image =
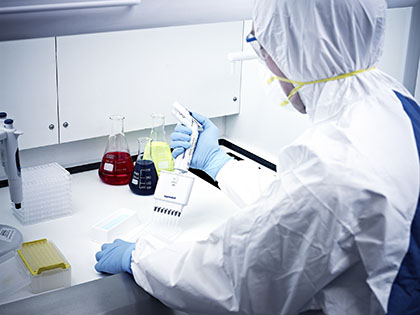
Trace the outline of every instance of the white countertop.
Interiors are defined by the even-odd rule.
[[[91,227],[112,213],[120,208],[128,208],[136,211],[141,224],[147,224],[153,217],[154,200],[153,196],[139,196],[132,193],[128,186],[112,186],[102,183],[97,174],[97,169],[72,175],[72,187],[73,215],[31,225],[22,225],[12,213],[8,188],[0,188],[0,223],[12,226],[20,230],[23,235],[23,241],[27,242],[44,238],[53,241],[70,263],[72,269],[71,286],[104,277],[104,275],[96,272],[94,266],[96,262],[95,253],[100,250],[101,244],[92,241],[90,235]],[[223,222],[238,209],[221,191],[193,174],[189,173],[195,180],[189,203],[184,209],[179,223],[183,233],[177,238],[181,240],[202,238]],[[27,288],[0,300],[0,304],[34,295]]]

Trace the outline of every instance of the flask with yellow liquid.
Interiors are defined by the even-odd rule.
[[[160,175],[160,170],[173,171],[174,169],[174,161],[171,152],[170,147],[167,141],[166,134],[164,130],[165,116],[162,114],[152,114],[153,123],[153,127],[151,131],[150,137],[153,141],[149,141],[147,145],[152,146],[150,151],[150,147],[146,147],[144,159],[150,159],[154,162],[158,176]],[[151,157],[146,155],[148,154],[150,155],[151,152]]]

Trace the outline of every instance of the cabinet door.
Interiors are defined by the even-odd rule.
[[[8,112],[8,117],[15,119],[15,127],[23,131],[24,135],[19,138],[20,148],[25,149],[58,143],[57,97],[56,88],[55,45],[55,38],[16,41],[0,42],[0,111]]]
[[[239,113],[240,67],[233,67],[227,58],[228,53],[242,50],[243,22],[224,23],[171,27],[111,33],[62,37],[57,38],[59,108],[61,124],[66,123],[67,128],[61,128],[61,143],[106,135],[110,128],[108,116],[115,114],[120,114],[126,117],[125,131],[130,131],[149,128],[152,122],[150,115],[157,112],[165,114],[167,124],[176,122],[170,114],[172,103],[176,100],[191,110],[212,117]]]

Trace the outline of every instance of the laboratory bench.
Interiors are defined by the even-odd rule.
[[[156,222],[156,216],[165,215],[154,212],[154,196],[138,196],[131,192],[128,185],[120,186],[113,186],[102,183],[98,175],[99,163],[67,169],[71,172],[72,215],[24,226],[12,213],[8,187],[0,188],[0,224],[12,226],[22,233],[24,242],[46,238],[55,244],[71,265],[71,286],[34,295],[28,287],[0,299],[0,314],[21,314],[29,311],[35,314],[162,314],[180,315],[185,313],[169,309],[138,286],[131,275],[125,273],[113,275],[100,274],[93,268],[96,262],[95,255],[100,249],[102,243],[93,241],[92,227],[119,209],[124,208],[134,210],[139,221],[138,227],[121,236],[124,240],[133,241],[150,231],[150,222]],[[178,223],[181,233],[177,235],[176,241],[198,240],[204,238],[239,209],[217,186],[208,175],[200,171],[192,170],[188,173],[195,178],[193,187],[188,205],[184,208]],[[276,172],[274,164],[224,139],[220,139],[219,143],[222,149],[237,160],[246,159],[270,172]]]
[[[0,314],[21,314],[29,311],[36,314],[78,314],[89,313],[124,314],[135,313],[142,309],[141,314],[183,314],[169,309],[144,291],[135,283],[131,275],[121,274],[111,276],[95,272],[95,253],[100,250],[101,244],[93,241],[91,237],[91,228],[104,218],[122,207],[136,211],[139,222],[139,229],[150,222],[155,215],[164,215],[153,212],[154,204],[154,196],[140,196],[132,193],[128,185],[120,186],[113,186],[102,183],[98,175],[98,169],[73,174],[71,180],[73,214],[68,216],[30,225],[23,225],[12,213],[8,187],[0,188],[0,223],[17,228],[23,234],[23,243],[44,238],[54,242],[71,265],[71,287],[55,290],[36,295],[30,292],[28,287],[6,297],[0,298]],[[190,172],[195,179],[189,203],[184,209],[179,221],[181,232],[177,240],[191,240],[203,238],[238,209],[218,188]],[[124,238],[129,241],[134,241],[132,234]]]

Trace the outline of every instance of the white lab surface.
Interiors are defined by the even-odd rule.
[[[195,314],[222,314],[234,311],[244,314],[295,314],[310,308],[320,308],[327,314],[385,314],[392,284],[409,244],[410,228],[418,199],[420,171],[416,145],[411,124],[393,90],[410,97],[409,92],[398,82],[376,68],[350,78],[305,86],[299,91],[313,126],[279,154],[276,180],[261,180],[256,171],[240,162],[226,164],[217,177],[223,191],[244,208],[202,241],[168,244],[154,238],[140,238],[133,254],[132,270],[138,284],[169,306]],[[256,3],[254,24],[256,37],[288,79],[304,82],[328,78],[357,70],[368,69],[377,64],[383,49],[386,2],[378,0],[356,4],[342,1],[335,10],[331,8],[333,1],[262,1]],[[325,25],[325,12],[334,12],[331,24]],[[258,191],[259,198],[250,197],[249,191]]]
[[[99,223],[106,217],[123,208],[130,209],[136,212],[140,223],[137,229],[128,229],[120,236],[125,240],[134,241],[137,236],[153,219],[154,196],[142,196],[134,195],[127,186],[112,186],[101,183],[96,170],[72,175],[72,185],[73,215],[31,225],[22,225],[18,219],[14,217],[11,210],[9,193],[7,188],[0,189],[0,214],[2,224],[13,226],[22,232],[24,242],[46,238],[53,241],[69,262],[71,266],[71,286],[101,278],[105,275],[96,272],[94,266],[96,262],[95,253],[100,250],[101,243],[95,242],[92,233],[92,227]],[[179,223],[182,233],[178,236],[180,240],[185,239],[199,239],[203,238],[238,209],[232,202],[215,187],[190,173],[195,179],[189,203],[184,209]],[[27,288],[13,294],[0,299],[0,304],[2,304],[34,295]]]

